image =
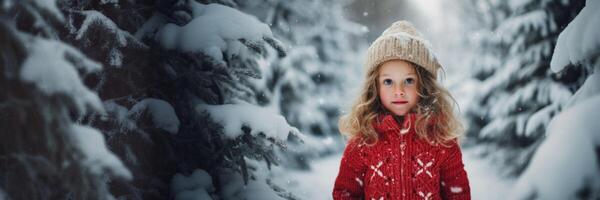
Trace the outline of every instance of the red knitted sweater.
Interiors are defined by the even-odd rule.
[[[455,139],[449,147],[434,145],[418,137],[413,125],[406,130],[401,129],[391,115],[379,116],[374,128],[379,135],[379,141],[373,145],[362,144],[357,137],[350,139],[346,147],[341,161],[339,173],[336,179],[333,194],[333,199],[373,199],[436,200],[444,199],[451,200],[470,200],[470,189],[466,172],[465,172],[460,148]],[[407,127],[414,122],[416,118],[415,114],[407,114],[402,127]]]

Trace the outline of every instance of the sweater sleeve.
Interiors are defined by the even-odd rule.
[[[469,182],[464,166],[462,159],[462,155],[461,150],[456,140],[451,143],[451,147],[445,149],[447,158],[445,160],[442,164],[440,174],[441,178],[442,192],[442,199],[447,200],[469,200],[471,199]]]
[[[333,199],[336,200],[364,199],[363,187],[364,179],[364,174],[366,170],[366,166],[363,161],[360,147],[358,144],[359,143],[357,138],[352,138],[348,143],[344,151],[341,161],[338,175],[335,181],[333,192]]]

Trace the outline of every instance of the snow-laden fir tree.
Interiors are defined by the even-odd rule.
[[[59,7],[65,14],[65,30],[61,37],[78,48],[87,55],[102,63],[104,67],[103,71],[86,76],[86,83],[94,88],[102,100],[107,115],[94,114],[80,119],[80,121],[89,123],[103,132],[107,138],[107,143],[112,150],[123,159],[125,165],[131,170],[134,177],[133,181],[122,181],[116,180],[111,182],[111,190],[116,197],[131,199],[161,199],[168,198],[170,191],[169,183],[176,171],[175,158],[170,138],[179,130],[179,120],[170,102],[172,97],[156,92],[161,90],[162,70],[156,65],[158,52],[150,49],[148,45],[135,37],[135,33],[151,15],[157,2],[145,1],[80,1],[64,0],[59,2]]]
[[[269,168],[279,162],[275,152],[275,148],[285,148],[285,143],[289,135],[299,135],[298,129],[290,126],[285,119],[276,112],[258,105],[256,100],[258,88],[254,81],[262,78],[262,70],[266,70],[264,58],[270,55],[277,57],[285,56],[284,47],[275,37],[268,26],[253,16],[235,9],[236,3],[226,2],[229,6],[213,3],[204,4],[193,1],[173,1],[161,4],[161,9],[153,14],[136,32],[136,36],[158,52],[155,66],[163,71],[156,95],[162,96],[171,103],[180,121],[180,128],[172,138],[177,161],[178,179],[173,178],[171,183],[173,196],[184,197],[192,193],[226,199],[258,198],[263,199],[294,198],[294,196],[270,181],[268,174]],[[197,181],[203,182],[202,186],[192,184]],[[201,179],[195,181],[193,177]]]
[[[0,88],[3,92],[0,96],[0,121],[2,146],[0,150],[0,198],[7,199],[114,199],[109,190],[108,181],[121,179],[132,180],[132,174],[114,154],[107,149],[103,135],[97,129],[75,121],[90,112],[104,113],[104,109],[98,96],[83,83],[82,79],[87,75],[98,72],[103,66],[89,58],[74,47],[65,43],[59,39],[65,19],[54,2],[41,0],[23,1],[3,0],[0,9]]]
[[[59,0],[55,6],[44,1],[3,1],[3,27],[8,27],[6,41],[18,41],[21,51],[3,50],[3,63],[14,63],[6,74],[9,78],[29,52],[27,40],[13,40],[19,31],[26,31],[39,36],[26,36],[30,38],[44,37],[48,40],[60,40],[71,45],[52,46],[54,51],[35,55],[60,55],[40,62],[49,63],[57,60],[78,68],[76,72],[85,76],[63,80],[79,80],[68,85],[87,95],[77,97],[64,95],[50,103],[36,101],[36,106],[62,110],[60,115],[45,111],[42,119],[60,119],[55,132],[65,132],[61,127],[71,124],[86,124],[97,128],[105,135],[108,148],[123,159],[123,164],[103,147],[97,152],[104,156],[98,162],[112,161],[112,165],[97,164],[91,176],[74,176],[81,184],[72,184],[69,180],[63,181],[77,187],[54,191],[57,198],[64,196],[87,199],[110,197],[106,183],[110,181],[110,192],[119,199],[155,199],[195,197],[225,199],[257,198],[262,199],[295,199],[297,195],[291,194],[271,180],[269,167],[280,162],[276,149],[286,147],[286,141],[291,137],[302,137],[297,129],[287,124],[286,116],[296,125],[318,135],[329,135],[335,128],[338,102],[354,82],[346,76],[355,70],[354,53],[361,46],[361,41],[351,45],[346,42],[359,37],[357,25],[341,20],[341,4],[328,1],[314,1],[307,10],[300,2],[270,2],[266,5],[272,18],[266,18],[259,12],[249,12],[258,5],[251,2],[219,1],[214,2],[189,0],[125,1],[91,1]],[[72,125],[96,141],[78,141],[68,145],[93,146],[104,141],[98,130],[79,125]],[[7,187],[1,186],[0,195],[34,198],[41,192],[22,192],[24,187]],[[56,184],[21,178],[22,185],[37,184],[32,190],[45,191]],[[35,109],[4,112],[12,116],[35,114]],[[13,165],[6,165],[3,175],[17,174]],[[98,179],[101,170],[113,172],[110,179]],[[1,85],[12,92],[28,91],[9,87],[13,83]],[[319,122],[302,115],[305,111],[310,111]],[[318,6],[321,2],[334,7],[333,11]],[[69,155],[77,150],[61,149],[61,153]],[[49,156],[55,162],[72,160]],[[4,121],[15,126],[20,118]],[[36,45],[45,47],[35,51],[50,51],[48,45]],[[3,153],[13,151],[12,146],[3,147]],[[11,26],[13,16],[21,22]],[[35,73],[51,73],[34,69],[28,73]],[[87,102],[95,109],[82,109]],[[315,99],[301,93],[317,94]],[[36,139],[23,135],[25,141]],[[61,141],[42,139],[36,142]],[[311,148],[321,145],[312,141]],[[48,159],[43,154],[38,160]],[[38,13],[38,8],[47,8]],[[280,25],[268,27],[276,22]],[[3,133],[2,138],[11,136]],[[2,180],[12,180],[13,176]],[[14,43],[1,43],[8,46]],[[97,93],[91,92],[85,85]],[[18,14],[23,9],[25,14]]]
[[[273,152],[274,144],[282,147],[288,133],[297,131],[288,125],[283,118],[252,105],[255,93],[250,80],[260,78],[258,63],[267,46],[273,46],[278,56],[285,55],[282,46],[275,40],[267,26],[259,22],[253,17],[219,4],[202,4],[195,1],[66,1],[61,1],[61,8],[66,14],[67,21],[65,39],[74,44],[95,59],[105,63],[105,70],[85,79],[99,93],[108,115],[94,115],[79,119],[93,124],[103,130],[112,149],[124,158],[126,164],[134,173],[135,179],[131,182],[112,181],[112,189],[119,198],[137,199],[183,197],[190,194],[202,193],[203,197],[218,196],[233,199],[264,194],[277,196],[274,185],[268,185],[264,176],[256,177],[254,171],[262,171],[249,164],[255,159],[271,164],[277,162]],[[228,191],[253,186],[260,187],[260,194],[250,194]],[[276,129],[272,127],[273,121],[264,120],[248,124],[248,120],[258,119],[259,112],[278,121]],[[218,114],[227,113],[238,119],[219,119]],[[237,116],[239,112],[255,116]],[[199,181],[204,182],[204,186],[193,184]],[[281,188],[276,192],[285,193]]]
[[[600,1],[587,0],[584,7],[581,11],[558,36],[557,44],[552,54],[551,67],[554,72],[561,72],[570,68],[580,68],[591,73],[586,79],[584,84],[575,92],[561,112],[552,118],[546,130],[547,136],[533,156],[531,163],[515,185],[515,189],[511,195],[511,199],[600,199],[600,132],[600,125],[596,122],[600,115],[600,83],[600,77],[598,73],[600,69],[600,38],[598,34],[600,30],[600,15],[597,11],[600,7]]]
[[[556,74],[550,71],[550,60],[558,34],[583,6],[583,1],[553,0],[517,0],[503,1],[488,0],[484,1],[470,1],[466,4],[474,25],[471,41],[477,49],[478,55],[473,56],[471,75],[479,82],[470,105],[465,105],[465,114],[467,121],[467,135],[470,141],[486,146],[488,155],[499,163],[504,173],[513,175],[520,174],[529,161],[532,154],[545,136],[545,129],[552,117],[563,108],[572,94],[582,83],[587,73],[585,70],[575,69]]]
[[[258,103],[265,106],[286,117],[290,124],[298,127],[300,131],[306,134],[302,143],[290,141],[290,150],[285,158],[292,158],[284,163],[302,167],[307,167],[307,160],[316,155],[338,150],[343,144],[339,143],[337,124],[341,110],[350,103],[352,92],[358,88],[360,81],[360,73],[362,61],[360,51],[366,48],[365,28],[344,18],[343,13],[343,7],[348,1],[315,0],[311,1],[281,1],[262,0],[258,1],[236,1],[241,10],[255,15],[270,26],[274,33],[288,47],[287,56],[281,59],[272,56],[267,58],[270,62],[264,62],[269,65],[262,72],[263,78],[258,82],[259,88]]]
[[[197,163],[192,157],[187,164],[201,164],[203,169],[211,169],[224,164],[239,169],[244,178],[253,173],[258,180],[262,179],[282,196],[293,198],[272,183],[264,172],[253,169],[260,168],[258,160],[266,161],[267,166],[280,161],[272,151],[272,145],[263,146],[264,138],[280,145],[288,139],[287,133],[297,131],[287,125],[286,121],[307,133],[324,136],[337,135],[337,116],[344,98],[357,83],[353,78],[359,65],[357,52],[364,44],[361,35],[361,27],[344,19],[342,15],[342,3],[333,1],[313,1],[309,2],[289,1],[217,1],[229,7],[213,4],[203,5],[180,1],[172,5],[172,12],[153,16],[136,35],[154,39],[169,55],[164,65],[175,73],[173,82],[180,82],[174,91],[186,91],[179,94],[193,100],[175,106],[179,115],[192,116],[195,124],[204,124],[201,130],[214,134],[214,121],[223,126],[223,132],[215,135],[207,134],[199,136],[197,132],[176,141],[181,151],[196,152],[188,156],[207,158]],[[301,149],[297,158],[302,158],[307,151],[314,154],[316,149],[328,149],[315,138],[302,136],[306,144],[299,143],[310,148]],[[237,191],[242,186],[233,181],[215,177],[223,183],[215,183],[220,189]],[[205,137],[203,142],[188,142],[189,137]],[[242,198],[230,194],[220,193],[224,198]],[[268,126],[263,129],[261,123],[275,123],[276,127]],[[246,13],[230,12],[231,8],[237,8]],[[195,150],[199,145],[205,145],[203,152]],[[185,114],[194,106],[196,113]],[[254,181],[254,188],[265,187]],[[229,23],[216,23],[218,18]],[[200,34],[207,38],[196,39]],[[244,194],[252,197],[260,194]],[[245,132],[240,132],[240,125]]]

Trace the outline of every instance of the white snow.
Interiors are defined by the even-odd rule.
[[[339,166],[341,158],[341,154],[337,154],[313,160],[309,163],[311,170],[307,171],[293,170],[278,171],[278,169],[274,169],[274,182],[275,182],[283,186],[288,190],[302,199],[321,200],[328,200],[332,199],[332,195],[334,183],[339,170]]]
[[[518,68],[520,68],[518,59],[511,59],[506,62],[502,68],[495,72],[495,75],[485,80],[480,86],[477,90],[478,90],[476,94],[487,94],[491,90],[499,88],[503,88],[511,82],[507,81],[516,74],[515,73],[519,72]]]
[[[302,142],[296,143],[287,143],[287,150],[294,152],[302,152],[307,158],[312,157],[319,157],[319,155],[328,152],[333,152],[338,151],[342,148],[344,144],[339,142],[331,136],[324,137],[326,138],[316,136],[311,134],[299,134],[295,136],[297,136]]]
[[[462,112],[466,106],[471,106],[476,105],[474,101],[475,101],[475,95],[474,91],[477,91],[482,82],[475,79],[469,78],[464,78],[462,79],[458,79],[448,80],[449,83],[446,85],[458,104],[457,113]]]
[[[119,2],[119,0],[101,0],[100,4],[118,4]]]
[[[498,166],[493,164],[489,159],[481,158],[480,153],[486,148],[476,147],[473,147],[462,149],[464,166],[468,176],[472,199],[477,200],[505,200],[506,195],[514,184],[514,180],[511,178],[501,177],[499,171]]]
[[[29,53],[28,57],[24,60],[20,73],[20,78],[24,81],[31,82],[44,93],[48,95],[53,95],[59,93],[65,94],[74,99],[77,108],[80,113],[85,113],[89,104],[95,111],[104,112],[100,99],[96,94],[85,86],[79,76],[77,68],[85,73],[95,72],[101,70],[101,65],[98,63],[89,59],[76,49],[66,44],[60,42],[23,35]]]
[[[160,99],[150,98],[146,98],[137,103],[133,106],[129,112],[129,115],[137,115],[141,113],[145,110],[149,111],[152,116],[153,122],[156,127],[164,130],[170,133],[175,134],[178,132],[180,123],[179,119],[176,114],[174,108],[169,103],[165,101]]]
[[[122,64],[123,56],[121,52],[116,48],[111,48],[109,58],[109,64],[113,66],[121,66]]]
[[[600,94],[599,79],[596,69],[586,80],[583,86],[570,98],[564,111],[554,117],[550,122],[546,130],[547,137],[534,154],[528,167],[519,179],[508,199],[528,199],[533,196],[539,199],[571,199],[580,198],[581,192],[584,188],[589,191],[588,195],[591,199],[600,196],[600,175],[597,148],[600,144],[600,124],[596,122],[600,117]],[[585,7],[565,29],[559,36],[551,61],[551,69],[555,72],[561,71],[570,64],[577,64],[582,63],[591,56],[597,55],[600,44],[600,40],[597,34],[600,30],[598,19],[600,14],[595,11],[600,9],[600,2],[587,0]]]
[[[512,118],[500,117],[501,118],[496,118],[483,127],[478,135],[478,137],[483,138],[495,138],[499,137],[499,134],[504,134],[504,131],[508,131],[506,130],[509,126],[510,128],[509,124],[515,124],[516,122],[516,118]]]
[[[146,98],[135,104],[129,109],[116,103],[114,100],[108,100],[103,103],[107,113],[111,115],[112,119],[116,120],[119,124],[119,129],[123,130],[132,130],[137,128],[136,120],[144,111],[148,111],[152,118],[153,125],[170,133],[174,134],[178,133],[180,122],[172,106],[167,102],[163,100],[152,98]],[[102,119],[108,119],[108,116],[104,115]]]
[[[535,193],[539,199],[575,199],[577,191],[584,187],[584,184],[588,183],[592,192],[596,191],[600,191],[600,175],[596,151],[595,148],[600,145],[600,135],[598,132],[600,125],[597,121],[600,117],[600,95],[595,95],[564,111],[552,119],[547,129],[548,136],[535,153],[530,164],[519,180],[515,187],[510,199],[525,199],[529,196]]]
[[[511,10],[518,10],[516,9],[521,8],[528,4],[532,2],[532,0],[509,0],[509,8],[511,8]]]
[[[166,19],[159,14],[155,14],[147,20],[134,34],[135,38],[141,41],[145,37],[159,29],[161,25],[166,23]]]
[[[111,117],[119,123],[119,129],[124,130],[132,130],[136,128],[137,126],[135,120],[130,119],[129,116],[129,109],[114,102],[114,100],[108,100],[104,102],[103,103],[104,107],[107,113],[108,114],[112,115]],[[103,120],[107,120],[109,119],[107,115],[103,115],[105,116],[101,116]]]
[[[541,130],[550,122],[552,116],[554,116],[554,113],[558,111],[558,104],[551,104],[537,111],[528,118],[525,130],[525,136],[532,136],[536,131]]]
[[[115,34],[120,45],[123,46],[127,45],[126,37],[133,37],[127,32],[122,30],[111,20],[103,14],[95,10],[87,10],[85,11],[80,11],[81,14],[85,15],[85,19],[82,24],[76,35],[76,40],[81,40],[85,33],[86,35],[89,28],[95,23],[102,24],[104,28],[106,28]]]
[[[242,128],[244,125],[251,129],[250,135],[255,136],[260,133],[264,134],[267,138],[273,138],[282,141],[286,141],[289,133],[300,135],[297,129],[289,125],[284,117],[271,111],[271,110],[258,106],[243,102],[237,104],[213,105],[200,104],[196,107],[196,111],[200,113],[206,111],[209,113],[213,120],[224,126],[224,133],[227,138],[235,139],[243,133]]]
[[[86,17],[85,18],[80,27],[75,33],[76,34],[75,39],[80,40],[84,38],[88,34],[88,30],[93,26],[102,26],[102,28],[107,29],[110,33],[114,35],[118,43],[116,47],[111,47],[108,60],[110,65],[115,66],[121,66],[123,58],[122,53],[117,47],[124,47],[128,45],[128,41],[130,41],[134,44],[141,47],[146,47],[146,45],[140,42],[132,35],[128,32],[120,29],[111,19],[107,17],[102,13],[95,10],[87,10],[83,11],[77,11]],[[70,21],[69,26],[73,26]],[[73,30],[72,27],[69,29]]]
[[[549,34],[548,23],[549,25],[548,18],[546,11],[541,9],[529,12],[522,15],[518,15],[509,18],[501,22],[495,31],[498,33],[497,35],[501,41],[509,43],[513,43],[515,39],[522,38],[522,33],[527,32],[539,30],[542,36],[545,36]]]
[[[511,93],[507,93],[497,94],[495,98],[488,103],[491,105],[490,109],[481,109],[477,111],[492,118],[492,121],[484,127],[479,135],[483,137],[497,137],[497,134],[502,134],[507,131],[506,129],[514,124],[516,127],[516,134],[522,136],[531,136],[535,133],[536,127],[542,126],[546,126],[550,119],[562,106],[566,105],[572,95],[571,91],[565,86],[559,83],[549,79],[533,79],[523,87],[517,88]],[[516,117],[510,118],[505,117],[517,111],[521,111],[520,106],[528,105],[532,99],[543,104],[551,104],[540,110],[534,113],[526,112],[519,113]],[[495,87],[505,87],[503,85],[509,82],[510,78],[501,82],[496,75],[492,80],[486,81],[481,88],[475,88],[479,93],[474,94],[486,94]],[[515,72],[502,71],[501,74],[506,76]]]
[[[246,186],[240,173],[229,169],[223,169],[220,175],[221,190],[220,195],[225,200],[235,200],[239,199],[252,200],[282,200],[285,198],[278,196],[271,187],[270,182],[270,175],[271,171],[269,171],[265,163],[246,158],[245,157],[246,163],[254,178],[249,178]]]
[[[600,44],[600,37],[598,37],[600,30],[600,12],[596,12],[600,9],[600,1],[594,0],[587,0],[585,6],[581,11],[569,24],[561,33],[558,37],[557,43],[550,63],[551,69],[555,72],[559,72],[570,63],[577,64],[593,55],[597,55]]]
[[[568,102],[566,106],[566,107],[570,107],[581,101],[582,101],[592,96],[600,94],[600,73],[596,72],[587,77],[584,83],[575,93]]]
[[[252,43],[260,43],[263,37],[272,37],[271,31],[267,25],[261,22],[255,17],[241,12],[232,8],[218,4],[211,4],[205,5],[190,0],[188,5],[192,8],[193,20],[181,27],[171,23],[167,24],[160,28],[156,36],[156,40],[164,47],[168,49],[177,49],[192,52],[200,52],[211,57],[218,62],[223,62],[223,52],[230,54],[240,54],[243,48],[241,48],[242,44],[237,40],[244,39]]]
[[[179,173],[174,176],[171,181],[171,189],[174,195],[176,200],[213,200],[209,193],[214,192],[214,189],[212,181],[212,177],[205,171],[201,169],[197,169],[189,176],[185,176]]]
[[[103,135],[97,130],[91,127],[72,124],[70,130],[67,134],[74,140],[75,147],[83,154],[83,164],[93,173],[101,177],[106,172],[112,173],[114,175],[128,180],[132,180],[132,174],[123,164],[120,159],[107,149]]]
[[[57,7],[56,4],[56,0],[33,0],[32,2],[37,6],[41,8],[46,10],[59,20],[64,21],[64,17]]]

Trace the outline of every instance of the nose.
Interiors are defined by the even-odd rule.
[[[405,92],[402,86],[396,86],[394,89],[394,94],[397,96],[404,96],[405,94]]]

